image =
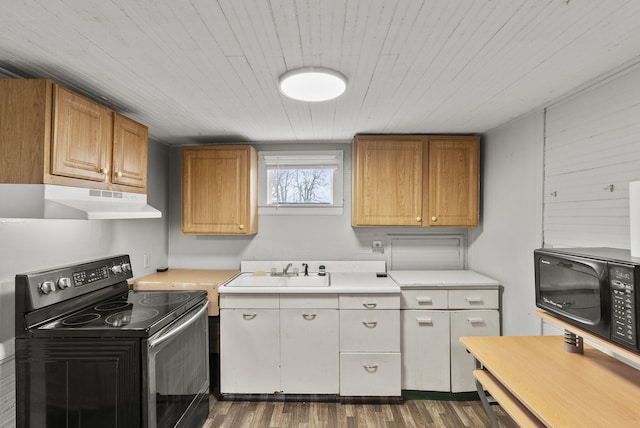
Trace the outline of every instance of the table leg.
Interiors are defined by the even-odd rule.
[[[482,384],[477,380],[475,382],[477,391],[485,411],[491,422],[493,428],[499,428],[497,417],[491,405],[488,400]],[[481,364],[476,358],[475,365],[477,369],[483,369]]]

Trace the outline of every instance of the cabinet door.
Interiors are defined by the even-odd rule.
[[[423,149],[426,141],[425,137],[355,136],[353,146],[353,189],[352,226],[380,225],[393,226],[399,225],[414,226],[422,226],[422,213]]]
[[[222,309],[220,313],[220,380],[222,393],[272,393],[280,391],[280,352],[279,329],[279,311],[275,309]]]
[[[147,174],[148,140],[148,131],[147,127],[123,116],[115,112],[114,118],[113,153],[113,165],[111,182],[118,184],[146,188]]]
[[[465,311],[451,311],[451,392],[476,391],[475,382],[472,372],[475,367],[473,358],[460,343],[459,338],[463,336],[496,336],[500,334],[499,317],[499,312],[496,310],[469,310]]]
[[[281,388],[284,393],[317,394],[337,394],[339,390],[339,378],[338,313],[337,309],[283,309],[281,313],[280,335],[281,341]]]
[[[55,175],[98,181],[108,181],[111,163],[111,155],[113,124],[112,112],[108,108],[101,106],[58,85],[54,85],[54,98],[52,140],[51,161],[51,173]]]
[[[251,146],[211,146],[187,148],[183,150],[183,191],[182,227],[183,233],[200,234],[257,234],[257,153]]]
[[[417,310],[402,310],[401,315],[401,324],[402,346],[401,350],[402,366],[402,388],[407,389],[450,392],[450,338],[449,313],[445,311]]]
[[[479,219],[479,137],[431,137],[429,141],[428,166],[428,181],[425,185],[429,196],[424,198],[425,204],[424,211],[426,218],[425,225],[436,226],[478,226]]]

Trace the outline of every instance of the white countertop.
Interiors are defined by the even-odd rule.
[[[423,288],[452,287],[471,288],[475,287],[492,288],[498,288],[500,283],[493,279],[469,270],[409,270],[407,271],[389,271],[388,274],[401,288]]]
[[[233,283],[237,278],[222,286],[218,290],[218,294],[327,294],[356,294],[365,293],[369,294],[376,293],[400,293],[400,288],[390,277],[377,277],[376,272],[356,272],[352,273],[340,272],[332,272],[330,275],[330,286],[306,287],[302,286],[298,287],[291,286],[283,287],[259,286],[234,286]]]

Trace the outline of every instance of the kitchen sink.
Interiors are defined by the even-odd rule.
[[[330,286],[330,277],[328,273],[326,276],[319,276],[316,274],[310,274],[310,276],[255,276],[251,273],[243,273],[225,285],[229,287],[325,287]]]

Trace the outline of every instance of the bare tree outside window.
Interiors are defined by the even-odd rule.
[[[332,204],[332,169],[311,168],[309,169],[269,169],[270,204]]]

